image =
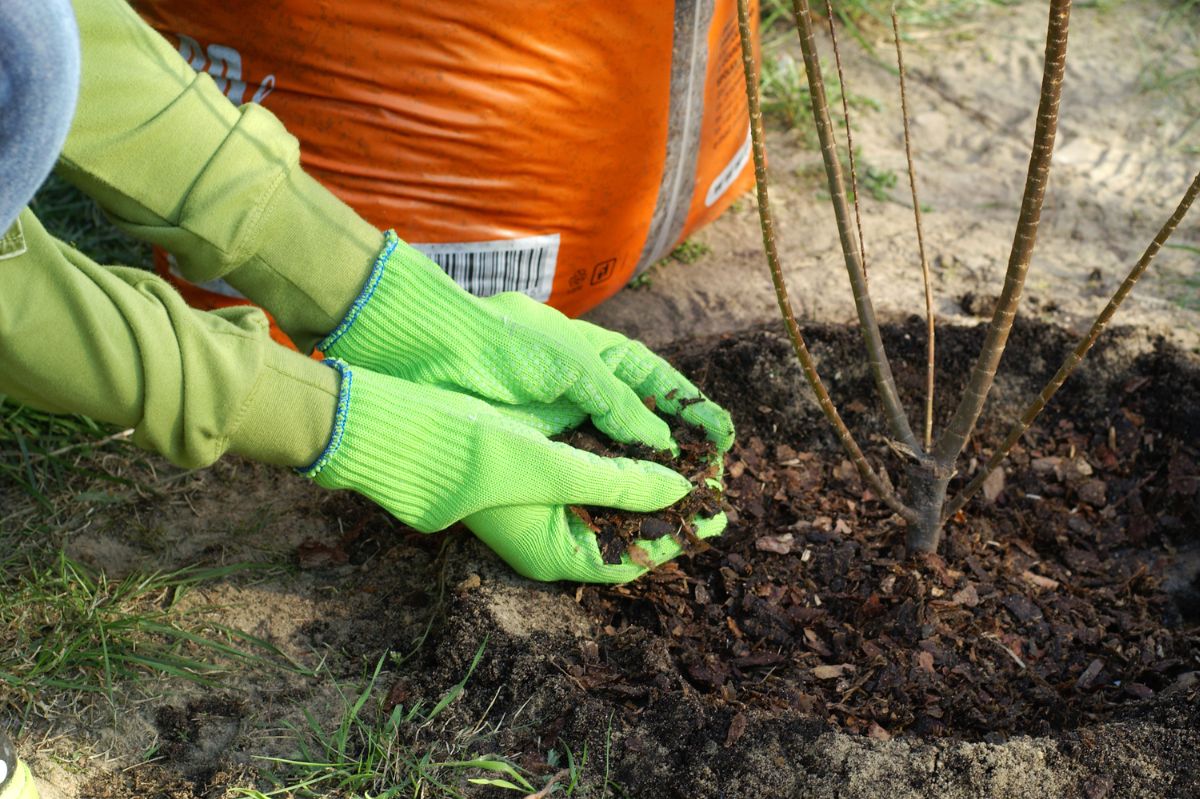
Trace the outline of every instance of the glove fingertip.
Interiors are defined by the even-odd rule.
[[[662,482],[668,488],[682,492],[677,499],[681,497],[692,489],[692,484],[686,477],[671,468],[649,461],[636,461],[635,463],[641,464],[642,471],[652,478]]]
[[[628,424],[615,423],[618,429],[623,428],[628,431],[625,443],[638,442],[659,451],[673,451],[676,446],[667,423],[639,404],[635,418]]]
[[[727,411],[709,400],[700,403],[696,403],[689,406],[680,414],[683,419],[691,424],[701,427],[705,430],[710,441],[714,443],[721,452],[728,451],[734,441],[735,433],[731,418]]]
[[[728,523],[728,517],[724,511],[719,511],[716,515],[706,518],[698,517],[693,520],[696,530],[696,536],[701,539],[705,539],[715,537],[720,535],[726,530]]]

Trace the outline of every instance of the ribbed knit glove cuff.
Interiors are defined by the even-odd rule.
[[[324,362],[341,373],[341,382],[332,433],[326,448],[315,462],[299,471],[325,488],[354,490],[379,501],[398,518],[420,528],[424,519],[438,516],[438,498],[460,491],[462,486],[441,483],[439,476],[455,470],[440,468],[439,460],[446,457],[455,458],[463,449],[450,439],[454,429],[438,429],[439,447],[421,447],[424,467],[420,479],[415,479],[417,466],[413,459],[398,451],[395,438],[387,434],[395,419],[396,400],[394,389],[366,370],[355,371],[338,359],[328,359]]]
[[[378,372],[395,375],[405,373],[400,367],[421,353],[407,351],[406,341],[433,339],[451,329],[467,336],[470,327],[461,323],[475,299],[461,290],[456,283],[425,255],[399,239],[393,231],[386,231],[384,246],[374,263],[364,287],[342,321],[317,347],[326,354]]]

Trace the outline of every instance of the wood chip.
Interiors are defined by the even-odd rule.
[[[780,554],[788,554],[791,552],[794,536],[790,533],[785,533],[780,535],[773,535],[761,536],[755,540],[755,545],[758,550]]]
[[[649,569],[654,568],[655,564],[653,560],[645,549],[635,543],[628,547],[627,552],[631,561],[636,565]]]
[[[747,723],[747,719],[743,713],[737,711],[731,720],[724,743],[724,748],[730,748],[739,740],[746,731]]]
[[[1088,666],[1076,681],[1076,688],[1080,690],[1085,690],[1090,689],[1104,667],[1104,661],[1096,657]]]
[[[974,582],[968,581],[964,587],[952,595],[951,600],[956,604],[972,608],[977,606],[981,602]]]
[[[1005,486],[1005,472],[1002,466],[992,471],[984,481],[982,485],[982,491],[984,496],[989,503],[994,503],[1003,491]]]
[[[835,679],[841,677],[845,674],[853,672],[855,668],[854,664],[844,663],[846,664],[829,665],[825,665],[814,667],[811,672],[814,677],[821,680]]]
[[[340,544],[328,545],[313,539],[306,539],[297,547],[297,559],[300,569],[311,569],[322,568],[344,564],[349,561],[349,557]]]
[[[876,722],[871,722],[867,731],[867,737],[879,741],[890,741],[892,736]]]
[[[1026,570],[1022,572],[1021,577],[1029,583],[1038,587],[1050,590],[1055,590],[1059,588],[1061,584],[1059,581]]]

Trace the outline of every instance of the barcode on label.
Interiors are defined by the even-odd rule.
[[[463,288],[476,296],[485,297],[507,291],[519,291],[541,302],[548,301],[552,289],[560,243],[559,233],[502,240],[458,243],[416,244],[410,245],[429,257]]]

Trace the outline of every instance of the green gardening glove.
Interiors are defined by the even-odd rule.
[[[623,554],[621,564],[604,564],[594,533],[568,508],[542,506],[497,507],[481,511],[464,518],[464,524],[518,573],[536,580],[565,580],[590,583],[625,583],[648,572],[647,566],[634,563],[628,554]],[[657,566],[680,555],[681,548],[670,535],[653,540],[641,540],[636,543],[645,554],[644,562]],[[709,519],[695,519],[693,525],[695,534],[702,539],[719,535],[726,528],[727,520],[723,512]]]
[[[534,429],[497,412],[477,398],[348,366],[341,361],[326,361],[341,372],[342,379],[333,434],[323,455],[302,473],[326,488],[352,489],[372,499],[405,523],[425,532],[441,529],[460,519],[490,508],[513,506],[560,509],[575,503],[649,512],[673,503],[686,494],[691,486],[685,478],[657,464],[620,458],[602,458],[550,440]],[[557,579],[572,572],[574,553],[552,537],[563,531],[525,526],[485,540],[520,571],[536,579]],[[556,552],[555,559],[538,563],[527,558],[527,552]]]
[[[486,299],[496,309],[523,314],[546,329],[552,329],[557,325],[563,325],[583,338],[591,349],[600,356],[613,377],[633,389],[639,398],[654,398],[657,408],[666,413],[679,415],[685,422],[704,429],[707,438],[714,443],[721,455],[729,450],[734,440],[734,428],[728,412],[707,398],[689,381],[665,360],[637,341],[631,340],[616,332],[581,320],[570,320],[551,307],[531,300],[523,294],[512,292]],[[531,410],[533,415],[561,420],[563,409],[552,404],[549,408],[535,404]],[[573,428],[584,418],[581,412],[577,422],[568,426]]]
[[[623,583],[638,578],[649,570],[646,564],[655,567],[680,555],[683,550],[671,536],[636,541],[643,554],[638,564],[625,552],[620,564],[604,564],[595,535],[569,508],[541,506],[511,506],[486,509],[465,518],[464,524],[520,574],[537,579],[550,579],[542,575],[554,575],[553,579],[592,583]],[[567,403],[560,401],[543,405],[493,406],[499,413],[550,436],[559,435],[583,421]],[[727,525],[726,515],[722,512],[711,518],[692,519],[695,536],[704,539],[720,535]],[[723,467],[715,479],[709,481],[712,487],[720,489]]]
[[[481,300],[460,289],[435,263],[388,232],[384,247],[362,292],[338,327],[318,347],[327,354],[366,368],[415,382],[465,392],[493,403],[510,405],[563,403],[578,420],[589,416],[597,428],[619,442],[640,442],[660,450],[674,446],[667,425],[641,403],[644,396],[653,396],[668,410],[682,399],[700,397],[699,392],[670,366],[636,342],[584,322],[574,321],[522,294],[510,293]],[[704,426],[719,448],[728,449],[734,436],[727,413],[708,401],[686,407],[684,416]]]

